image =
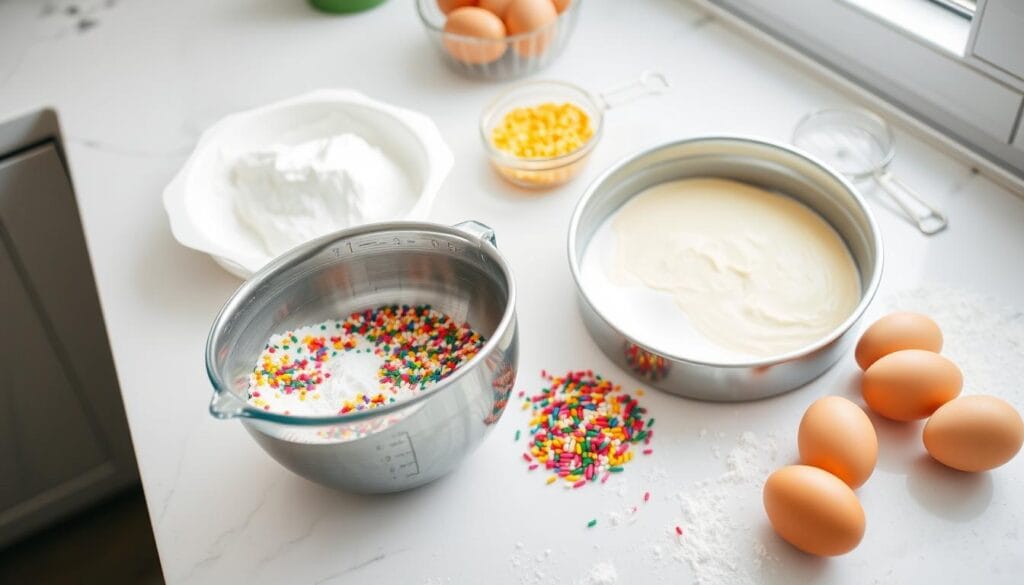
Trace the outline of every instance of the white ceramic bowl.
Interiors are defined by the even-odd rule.
[[[272,260],[256,237],[239,222],[234,209],[235,190],[230,183],[229,153],[238,153],[278,144],[295,144],[345,133],[357,134],[379,149],[402,169],[418,195],[408,211],[395,219],[423,220],[427,218],[438,190],[453,166],[454,157],[435,124],[425,115],[374,100],[358,92],[346,90],[322,90],[225,117],[204,132],[186,163],[164,190],[163,199],[174,237],[184,246],[206,253],[232,274],[246,279]]]

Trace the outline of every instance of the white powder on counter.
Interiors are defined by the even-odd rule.
[[[1019,408],[1024,406],[1024,337],[1024,306],[1013,307],[992,297],[961,289],[942,286],[929,286],[895,293],[886,298],[884,305],[887,311],[911,311],[929,315],[943,330],[944,344],[941,353],[958,365],[964,373],[964,394],[991,394],[1008,400]]]
[[[555,552],[549,548],[535,554],[528,550],[522,542],[515,542],[515,551],[510,558],[510,563],[518,578],[519,583],[523,585],[546,585],[553,583],[565,582],[545,572],[547,568],[551,567]],[[598,561],[587,569],[578,573],[581,577],[572,580],[573,585],[616,585],[619,581],[618,573],[614,564],[608,561]],[[595,544],[594,550],[601,548]]]
[[[618,581],[618,575],[615,566],[609,562],[601,562],[594,565],[588,573],[586,583],[590,585],[615,585]]]
[[[400,217],[414,205],[417,195],[403,170],[382,152],[356,134],[343,134],[292,145],[273,145],[253,151],[225,157],[234,161],[231,170],[231,183],[235,188],[234,209],[242,225],[252,232],[270,255],[274,256],[316,237],[344,228],[369,222]]]
[[[529,551],[523,542],[519,541],[515,543],[515,550],[510,557],[509,562],[521,585],[542,585],[552,581],[541,568],[546,566],[551,554],[551,549],[546,549],[540,553],[534,554]]]
[[[665,548],[671,549],[672,559],[689,564],[693,575],[693,583],[700,585],[727,583],[735,585],[752,585],[764,581],[760,576],[766,561],[775,561],[755,535],[754,526],[763,521],[760,493],[766,478],[777,465],[778,447],[774,436],[760,437],[751,432],[743,432],[726,456],[726,471],[716,477],[696,482],[688,489],[678,492],[675,496],[681,510],[681,520],[677,523],[684,533],[680,536],[673,535],[677,543],[669,548],[661,542],[651,546],[650,554],[657,560],[665,556]]]

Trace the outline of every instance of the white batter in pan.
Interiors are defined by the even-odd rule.
[[[659,184],[633,197],[601,226],[586,251],[582,265],[583,281],[599,309],[632,337],[675,355],[714,361],[740,361],[779,355],[805,346],[827,335],[853,312],[860,299],[860,283],[856,266],[844,242],[830,225],[810,209],[791,198],[731,180],[715,178],[694,178]]]

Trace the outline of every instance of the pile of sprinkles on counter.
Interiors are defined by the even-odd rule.
[[[406,398],[442,380],[478,353],[486,340],[466,323],[460,324],[429,306],[390,305],[351,314],[345,320],[331,320],[270,337],[250,377],[248,400],[253,406],[285,414],[339,414],[374,408]]]
[[[542,467],[551,473],[546,482],[551,485],[560,479],[573,488],[580,488],[591,482],[605,482],[611,474],[623,471],[625,465],[633,459],[632,445],[644,443],[643,453],[649,455],[652,451],[648,446],[653,436],[653,418],[645,420],[646,409],[639,406],[637,399],[621,391],[621,387],[588,370],[571,372],[559,377],[541,374],[550,384],[532,397],[524,397],[524,409],[532,409],[528,450],[522,456],[531,471]]]

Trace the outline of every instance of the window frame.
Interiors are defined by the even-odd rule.
[[[1024,99],[1024,79],[991,64],[972,53],[984,14],[986,0],[980,0],[976,17],[968,25],[971,29],[964,47],[960,50],[937,43],[857,5],[858,0],[695,0],[713,13],[800,55],[818,67],[841,76],[876,99],[897,110],[917,126],[927,126],[932,137],[941,137],[945,145],[955,144],[958,151],[969,156],[975,165],[992,171],[1001,182],[1019,192],[1024,191],[1024,131],[1020,130]],[[928,0],[904,0],[922,2],[922,8],[942,11],[946,9]]]

